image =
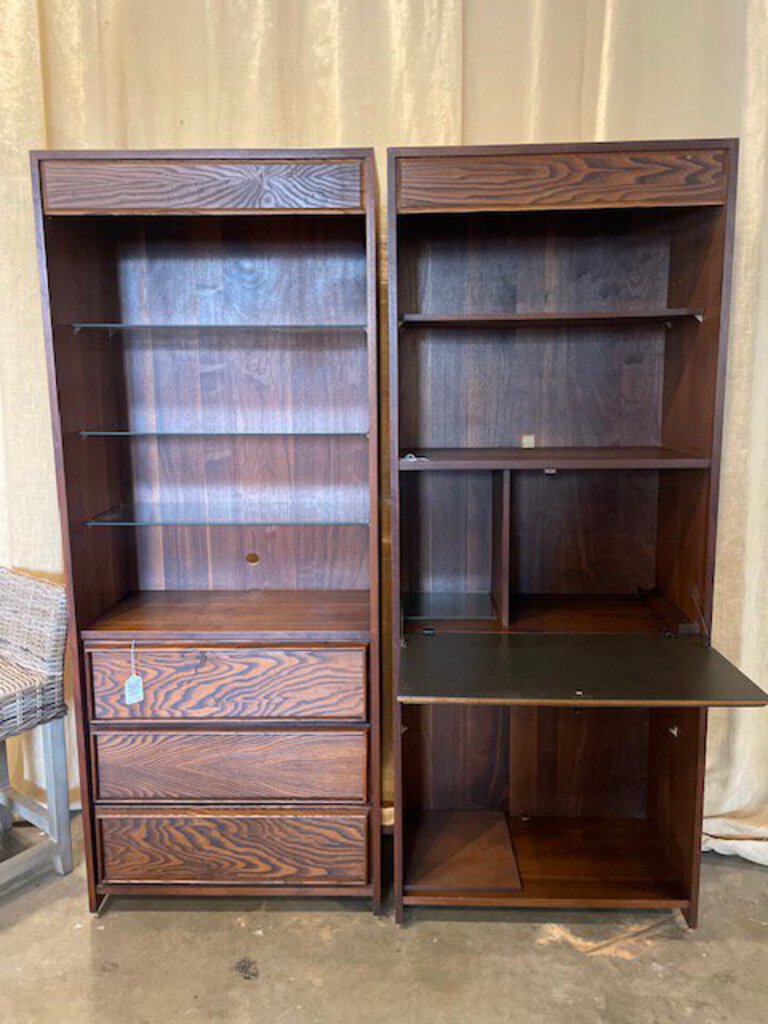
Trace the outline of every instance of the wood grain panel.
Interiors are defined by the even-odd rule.
[[[366,356],[363,331],[316,329],[309,331],[229,326],[220,330],[189,327],[132,330],[122,331],[126,387],[129,397],[128,420],[100,422],[99,418],[84,419],[92,410],[82,409],[78,428],[130,429],[137,432],[192,434],[365,434],[370,426],[367,403]],[[345,286],[341,274],[326,284],[336,295],[337,315],[357,316],[352,294],[347,302],[338,296]],[[262,282],[274,299],[272,276]],[[290,319],[288,311],[273,311],[277,320]],[[333,314],[330,308],[315,314],[322,319]],[[261,290],[261,273],[254,271],[257,290]],[[281,285],[287,291],[289,271],[285,272]],[[243,308],[243,315],[248,319],[256,310]],[[96,332],[83,332],[77,340],[82,345],[85,336]],[[296,289],[306,286],[297,278]],[[96,342],[104,347],[103,333]]]
[[[152,213],[178,210],[182,212],[273,210],[335,210],[360,211],[362,204],[361,165],[359,161],[344,161],[144,160],[43,161],[41,165],[44,209],[47,214],[81,213],[109,211]]]
[[[367,813],[363,811],[283,811],[213,808],[206,810],[174,808],[132,810],[101,808],[98,822],[103,881],[108,882],[199,882],[223,884],[301,884],[324,885],[360,883],[367,881]]]
[[[295,591],[363,591],[370,586],[370,527],[366,525],[330,525],[230,526],[179,525],[143,527],[135,531],[139,589],[149,591],[259,591],[265,593]],[[90,528],[91,533],[117,532],[113,529]],[[326,616],[329,630],[334,630],[333,615]],[[247,560],[253,554],[258,555],[258,563]],[[263,607],[270,597],[264,596]]]
[[[404,454],[423,448],[479,448],[520,447],[523,435],[534,435],[536,447],[583,446],[658,446],[664,347],[663,328],[633,325],[617,331],[607,328],[565,328],[555,331],[474,329],[466,333],[439,328],[409,330],[400,351],[402,395],[400,449]]]
[[[85,640],[102,641],[116,640],[124,644],[140,635],[142,641],[206,640],[212,643],[237,641],[253,643],[255,637],[267,642],[336,641],[360,641],[368,639],[371,618],[369,594],[361,590],[255,591],[160,590],[133,593],[125,597],[82,632]]]
[[[172,523],[199,522],[271,524],[354,523],[367,524],[370,513],[367,438],[311,437],[187,437],[133,438],[130,445],[133,474],[132,507],[140,521],[163,519]]]
[[[726,150],[644,150],[629,149],[622,151],[566,151],[487,155],[480,158],[470,156],[402,157],[398,159],[398,210],[405,213],[435,210],[516,210],[564,208],[588,208],[722,204],[726,196]]]
[[[681,901],[686,899],[679,869],[666,855],[662,840],[653,824],[642,818],[575,818],[535,818],[528,820],[511,818],[510,829],[523,882],[523,894],[532,899],[553,903],[582,900],[582,905],[600,905],[601,900],[628,904],[634,899],[652,901],[674,900]]]
[[[510,756],[509,813],[516,816],[586,818],[641,817],[645,814],[648,761],[648,712],[644,709],[602,709],[510,708]]]
[[[365,719],[366,709],[366,650],[362,647],[351,649],[196,649],[173,650],[140,648],[132,657],[129,650],[93,650],[90,655],[94,719],[165,719],[270,718]],[[134,667],[143,677],[144,700],[126,706],[123,685]]]
[[[437,474],[410,474],[402,482],[402,511],[405,527],[402,538],[403,556],[403,588],[406,592],[463,593],[490,593],[491,585],[492,475],[488,472],[448,472]]]
[[[365,231],[362,219],[307,215],[301,217],[211,216],[203,218],[144,217],[121,220],[117,252],[120,292],[120,319],[128,324],[242,326],[367,325]],[[259,388],[259,351],[249,352],[254,344],[290,344],[301,349],[313,345],[313,334],[268,336],[253,332],[245,338],[241,331],[210,331],[200,337],[183,329],[152,340],[159,347],[158,370],[167,367],[154,402],[164,408],[180,398],[187,407],[199,396],[180,392],[169,376],[185,342],[200,348],[200,367],[213,386],[237,396],[244,406],[241,388]],[[267,399],[268,387],[261,387],[258,398],[267,402],[274,415],[280,412],[276,395]],[[232,347],[238,351],[237,377],[231,380],[232,357],[225,354]],[[64,221],[74,235],[81,221]],[[153,385],[151,376],[144,383],[145,390]],[[227,368],[216,361],[219,357],[228,361]]]
[[[504,892],[521,890],[521,882],[505,813],[491,811],[433,811],[421,815],[408,823],[410,835],[406,874],[406,888],[408,892],[419,891]]]
[[[563,211],[533,214],[489,213],[448,214],[403,219],[400,228],[398,285],[401,291],[400,315],[412,330],[426,322],[438,327],[442,317],[473,317],[479,322],[464,322],[462,329],[479,328],[484,322],[498,329],[501,316],[543,316],[562,317],[539,324],[550,333],[555,326],[590,326],[578,314],[591,314],[599,327],[600,314],[639,315],[668,308],[670,233],[681,214],[677,211],[606,210],[593,212]],[[689,305],[681,296],[680,306]]]
[[[513,594],[631,594],[654,587],[658,476],[654,471],[600,471],[596,470],[549,474],[524,471],[512,474],[512,558],[511,581]]]
[[[103,800],[242,800],[365,800],[367,793],[367,734],[361,730],[304,732],[286,731],[231,732],[121,732],[99,733],[94,738],[98,768],[97,797]]]

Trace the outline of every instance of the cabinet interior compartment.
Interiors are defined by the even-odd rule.
[[[81,621],[90,622],[129,593],[163,591],[355,591],[364,603],[371,579],[370,421],[366,221],[362,215],[324,216],[303,213],[278,216],[89,216],[46,219],[54,349],[61,402],[64,465],[75,568],[99,563],[104,573],[83,587]]]
[[[578,709],[562,707],[513,707],[433,704],[404,706],[403,790],[405,894],[412,897],[501,901],[567,904],[571,901],[682,905],[690,898],[691,826],[696,809],[692,805],[702,767],[702,712],[696,708]]]

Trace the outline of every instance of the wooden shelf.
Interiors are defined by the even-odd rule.
[[[525,327],[588,326],[592,325],[617,326],[632,324],[671,324],[688,320],[701,321],[704,315],[702,309],[684,308],[671,308],[630,311],[593,311],[505,313],[501,312],[436,314],[430,313],[405,313],[401,319],[401,327],[449,327],[453,328],[490,327]]]
[[[403,703],[479,703],[519,705],[555,705],[577,707],[690,706],[760,706],[768,704],[768,696],[722,656],[694,637],[673,639],[643,637],[496,635],[487,634],[431,635],[411,633],[401,654],[399,701]]]
[[[497,619],[490,599],[477,615],[468,614],[475,610],[465,599],[468,595],[408,595],[408,601],[404,601],[406,631],[419,631],[427,626],[439,632],[498,633],[586,634],[635,636],[639,635],[696,634],[699,627],[687,621],[680,611],[661,598],[642,593],[635,595],[518,595],[510,601],[509,625],[505,626]],[[447,607],[453,614],[442,611]],[[411,609],[422,612],[418,616]]]
[[[686,906],[683,882],[667,859],[662,841],[649,822],[643,819],[532,818],[507,818],[503,813],[486,811],[432,812],[410,820],[406,829],[412,833],[405,888],[408,904],[455,904],[597,906]]]
[[[520,877],[505,815],[492,811],[447,811],[427,813],[421,816],[413,831],[413,839],[408,855],[408,866],[406,874],[406,890],[437,891],[456,890],[486,892],[507,892],[521,889]]]
[[[652,901],[684,901],[682,878],[668,862],[661,838],[650,823],[643,819],[535,818],[511,818],[510,830],[517,855],[526,896],[549,901],[566,899],[605,900],[621,901],[630,897]]]
[[[366,641],[370,634],[370,612],[369,597],[367,591],[137,591],[124,598],[82,631],[83,638],[93,640],[123,640],[128,636],[137,635],[148,640],[171,640],[186,637],[215,641],[267,639]]]
[[[710,457],[661,446],[655,447],[552,447],[530,448],[444,448],[410,449],[402,454],[399,463],[400,471],[481,470],[514,470],[665,469],[705,469],[711,467]]]

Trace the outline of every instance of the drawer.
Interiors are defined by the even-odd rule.
[[[85,160],[44,160],[41,165],[43,203],[46,214],[73,214],[103,211],[150,213],[280,210],[360,210],[362,206],[362,164],[360,160],[272,160],[182,159]]]
[[[242,809],[238,808],[99,808],[97,815],[97,834],[102,880],[107,883],[132,882],[202,882],[228,884],[365,884],[368,880],[368,811]]]
[[[143,680],[143,700],[129,706],[125,701],[124,683],[132,671],[131,652],[126,649],[94,649],[89,652],[93,701],[93,715],[96,720],[135,719],[248,719],[269,718],[365,720],[366,713],[366,647],[347,648],[243,649],[136,649],[134,663]]]
[[[724,149],[680,150],[597,151],[535,152],[429,157],[402,157],[398,159],[398,208],[402,213],[436,210],[519,210],[722,204],[726,199],[727,153]]]
[[[222,732],[129,731],[101,732],[94,736],[97,799],[117,801],[186,800],[239,801],[289,800],[364,801],[367,796],[367,732],[351,730]]]

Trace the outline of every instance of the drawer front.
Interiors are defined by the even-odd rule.
[[[97,211],[114,211],[143,213],[269,210],[360,210],[362,206],[362,163],[357,160],[283,160],[261,161],[235,160],[48,160],[41,164],[43,202],[46,214],[73,214]]]
[[[442,157],[405,157],[398,160],[398,209],[403,212],[438,210],[516,210],[719,204],[725,202],[727,183],[727,155],[725,150],[684,150],[616,152],[597,151]]]
[[[161,809],[101,809],[97,823],[102,880],[108,883],[131,882],[201,882],[231,884],[365,884],[368,880],[368,831],[366,811],[279,811],[218,808],[202,809],[165,808]]]
[[[117,801],[188,800],[239,801],[289,800],[364,801],[367,796],[367,733],[353,730],[306,732],[282,731],[238,732],[144,732],[123,730],[96,734],[94,740],[97,769],[97,799]]]
[[[143,699],[131,705],[125,702],[125,681],[133,671],[130,650],[91,650],[90,655],[94,717],[98,720],[135,719],[171,720],[190,719],[294,718],[363,720],[366,714],[366,648],[277,649],[137,649],[133,662],[143,679]]]

